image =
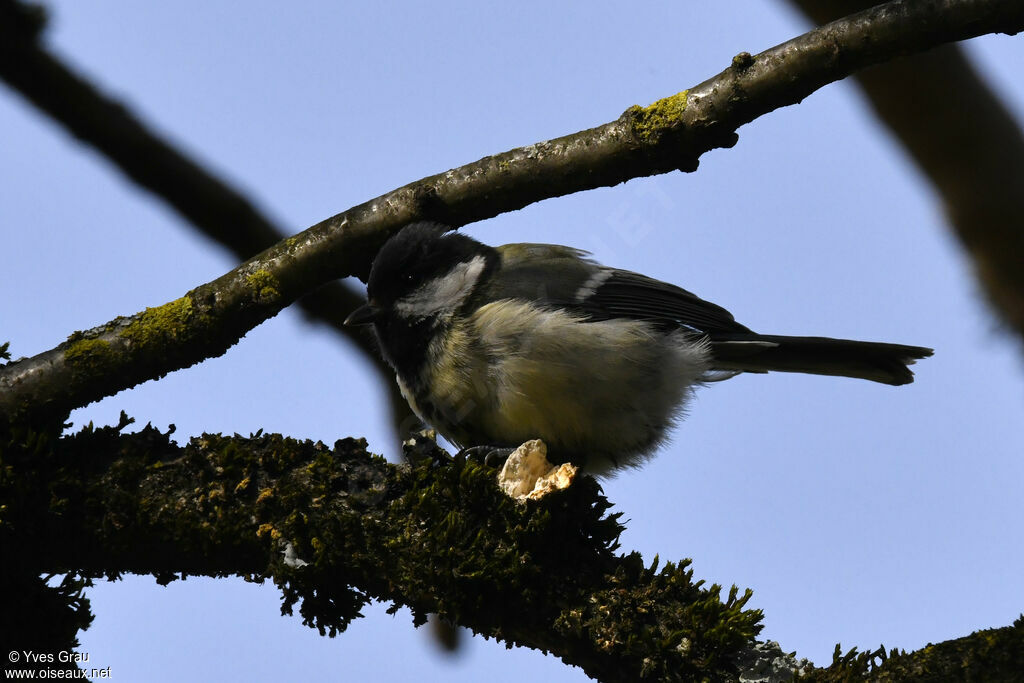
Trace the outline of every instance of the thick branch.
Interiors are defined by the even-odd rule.
[[[812,681],[1015,680],[1024,663],[1024,621],[908,653],[850,652],[822,670],[783,652],[776,643],[754,643],[761,617],[734,588],[723,602],[719,586],[694,581],[687,562],[647,568],[638,554],[615,555],[621,525],[593,479],[581,477],[568,489],[522,505],[498,492],[493,470],[470,462],[450,460],[425,438],[407,449],[413,466],[394,466],[365,452],[365,442],[345,438],[333,447],[266,434],[249,438],[202,435],[182,448],[150,426],[135,434],[120,434],[128,419],[120,424],[58,439],[59,425],[38,433],[20,427],[0,440],[0,545],[5,549],[0,595],[18,629],[5,643],[67,643],[91,620],[80,579],[129,573],[152,574],[163,584],[185,575],[270,577],[283,589],[285,613],[298,604],[304,623],[332,635],[344,629],[371,599],[410,607],[418,624],[430,612],[504,642],[549,651],[601,681],[737,680],[788,680],[793,673]],[[36,577],[49,572],[70,574],[52,596]],[[44,618],[37,618],[40,604],[51,605]]]
[[[470,462],[442,459],[432,442],[420,443],[416,466],[397,467],[365,452],[365,442],[342,440],[332,448],[271,435],[249,438],[203,435],[182,448],[149,426],[137,434],[121,435],[118,428],[88,429],[30,454],[0,445],[0,458],[9,474],[0,484],[0,499],[5,501],[0,532],[8,565],[15,562],[25,575],[65,571],[87,576],[151,573],[164,583],[182,575],[270,577],[283,589],[285,612],[298,604],[305,623],[332,634],[344,629],[371,598],[409,606],[420,624],[430,612],[504,642],[550,651],[604,681],[731,679],[737,655],[759,630],[760,611],[742,609],[747,597],[720,598],[720,588],[695,582],[685,562],[660,569],[645,567],[639,554],[615,555],[621,525],[592,479],[582,478],[567,490],[528,504],[518,504],[498,491],[494,470]],[[22,434],[12,442],[40,444],[41,439]]]
[[[1024,337],[1024,269],[1021,265],[1024,243],[1024,132],[994,92],[988,87],[959,47],[950,45],[866,70],[856,76],[878,117],[892,130],[939,193],[950,221],[973,260],[979,278],[996,310]],[[823,23],[873,4],[873,0],[791,0],[814,21]]]
[[[1024,29],[1024,4],[984,0],[906,1],[892,2],[827,25],[753,57],[741,54],[729,69],[693,88],[645,107],[630,107],[619,119],[596,128],[501,154],[416,182],[322,222],[270,248],[229,273],[170,303],[74,336],[57,348],[0,369],[0,411],[7,414],[43,410],[59,413],[222,353],[247,331],[315,287],[342,276],[365,273],[378,246],[403,225],[418,218],[434,218],[458,226],[548,198],[676,169],[693,170],[704,151],[734,144],[738,127],[778,107],[796,103],[822,86],[867,66],[949,42],[992,32],[1014,32]]]

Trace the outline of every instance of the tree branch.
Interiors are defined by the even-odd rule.
[[[539,200],[676,169],[694,170],[703,152],[736,143],[736,128],[774,109],[798,102],[818,88],[867,66],[949,42],[992,32],[1016,32],[1024,29],[1024,4],[985,0],[901,1],[891,2],[822,27],[753,57],[742,53],[727,70],[693,88],[644,107],[632,106],[617,120],[589,130],[493,156],[411,184],[332,217],[264,251],[232,271],[168,304],[74,335],[54,349],[0,368],[0,411],[4,414],[27,414],[43,410],[57,414],[224,352],[247,331],[308,291],[338,277],[354,274],[364,276],[379,245],[400,227],[418,218],[433,218],[458,226],[522,207]]]
[[[9,469],[0,486],[0,499],[5,500],[0,535],[5,548],[18,549],[5,557],[26,575],[70,572],[87,577],[152,574],[163,584],[187,574],[211,576],[241,575],[254,580],[273,579],[283,592],[285,613],[297,605],[305,623],[333,636],[347,627],[368,601],[383,600],[411,607],[418,625],[429,612],[503,642],[549,651],[604,681],[728,679],[735,676],[736,658],[759,630],[760,610],[743,610],[750,593],[720,598],[720,587],[694,581],[687,562],[646,568],[639,554],[615,555],[622,527],[594,480],[582,478],[565,491],[528,504],[518,504],[498,490],[494,470],[466,460],[453,462],[425,438],[409,453],[416,465],[397,467],[365,452],[365,442],[345,438],[333,447],[266,434],[250,438],[203,435],[182,448],[150,426],[133,435],[118,433],[130,422],[124,418],[118,427],[90,428],[47,445],[39,436],[0,441],[0,458]],[[36,443],[30,454],[19,445]]]
[[[0,601],[14,610],[4,622],[19,625],[3,642],[64,648],[92,618],[80,588],[91,578],[150,573],[162,584],[190,575],[241,576],[258,582],[270,577],[282,589],[285,614],[297,606],[304,623],[332,636],[344,629],[371,600],[411,607],[417,625],[429,611],[502,642],[548,651],[602,681],[754,680],[877,681],[938,680],[1014,680],[1024,663],[1024,621],[911,652],[839,652],[831,666],[821,669],[782,651],[776,643],[755,643],[762,613],[744,608],[750,594],[732,589],[723,601],[720,587],[694,580],[688,562],[647,567],[639,554],[616,555],[622,526],[593,478],[579,476],[569,488],[521,505],[498,491],[493,470],[470,461],[452,460],[427,439],[419,439],[406,450],[412,465],[395,466],[365,452],[365,442],[344,438],[332,447],[275,435],[195,437],[183,448],[149,425],[133,435],[121,432],[131,421],[122,416],[121,424],[58,438],[59,424],[42,433],[19,427],[0,438],[0,544],[6,551],[0,571]],[[37,580],[40,573],[68,573],[55,595]]]
[[[872,681],[878,683],[981,681],[989,683],[1017,683],[1024,668],[1024,615],[1009,626],[993,629],[980,630],[967,636],[935,644],[929,644],[920,650],[912,652],[898,650],[886,651],[884,647],[870,652],[858,652],[855,648],[844,655],[837,644],[833,664],[827,668],[808,668],[796,680],[817,683],[848,683],[852,681]]]
[[[994,92],[988,87],[959,46],[945,45],[924,53],[870,68],[855,76],[877,115],[903,144],[923,173],[930,179],[945,206],[950,223],[971,256],[978,279],[998,313],[1024,339],[1024,270],[1019,256],[1024,252],[1024,132]],[[790,0],[817,23],[824,23],[872,5],[874,0]]]

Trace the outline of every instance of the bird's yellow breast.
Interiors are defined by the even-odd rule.
[[[556,456],[590,459],[595,453],[602,457],[646,451],[659,441],[678,410],[687,390],[707,369],[706,350],[698,344],[684,344],[671,340],[644,322],[619,320],[590,322],[563,310],[547,310],[519,300],[503,300],[484,305],[467,318],[454,322],[447,334],[436,337],[429,350],[429,377],[424,378],[430,394],[415,409],[445,436],[461,445],[516,445],[533,438],[542,438]]]

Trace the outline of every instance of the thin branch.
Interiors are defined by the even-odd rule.
[[[857,74],[856,78],[878,116],[904,145],[923,173],[932,181],[944,204],[951,224],[973,260],[976,273],[992,304],[1017,334],[1024,338],[1024,269],[1021,265],[1024,243],[1024,132],[1003,103],[982,79],[959,46],[945,45],[921,54],[883,64]],[[814,21],[824,23],[874,4],[872,0],[790,0]]]
[[[270,248],[220,278],[195,289],[176,301],[75,335],[56,348],[0,369],[0,415],[45,411],[60,413],[224,352],[247,331],[312,289],[337,277],[366,274],[373,255],[387,237],[412,220],[431,217],[457,227],[544,199],[677,169],[694,170],[703,152],[735,144],[737,128],[774,109],[798,102],[819,88],[868,66],[945,43],[993,32],[1017,32],[1024,29],[1024,4],[988,0],[898,0],[837,21],[752,57],[743,52],[728,69],[691,89],[644,107],[632,106],[615,121],[579,133],[503,153],[410,184],[330,218]]]
[[[1024,668],[1024,615],[1011,625],[999,628],[980,630],[967,636],[935,644],[929,644],[920,650],[909,652],[894,649],[887,652],[884,647],[869,652],[858,652],[855,648],[844,655],[837,645],[833,664],[827,668],[809,668],[794,680],[812,683],[850,683],[854,681],[869,681],[877,683],[918,683],[984,681],[988,683],[1018,683]],[[771,680],[787,680],[786,676]]]

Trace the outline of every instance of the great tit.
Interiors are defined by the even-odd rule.
[[[394,370],[401,390],[415,413],[459,447],[512,448],[535,437],[544,440],[555,462],[570,461],[597,475],[644,463],[664,440],[696,386],[747,372],[781,371],[852,377],[898,386],[914,381],[908,365],[933,353],[929,348],[816,337],[761,335],[735,321],[730,312],[679,287],[632,272],[601,266],[577,248],[527,243],[491,247],[439,224],[422,222],[407,225],[385,243],[373,261],[367,284],[368,303],[350,314],[346,324],[373,324],[382,354]]]

